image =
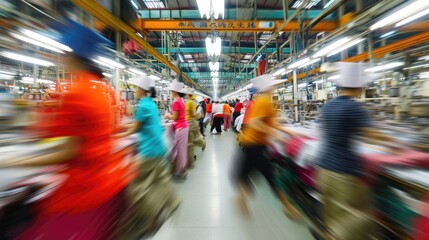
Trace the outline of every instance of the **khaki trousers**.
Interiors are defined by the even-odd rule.
[[[194,147],[202,147],[205,145],[205,141],[199,130],[199,128],[197,120],[188,120],[189,133],[188,142],[188,165],[191,165],[194,161],[194,156],[195,154]]]
[[[343,174],[323,169],[318,169],[318,182],[320,191],[323,197],[324,208],[322,212],[322,218],[326,226],[341,240],[354,240],[371,239],[370,237],[374,232],[373,224],[370,216],[371,200],[370,190],[362,180],[357,177],[351,175]]]

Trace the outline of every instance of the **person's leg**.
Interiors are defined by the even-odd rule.
[[[223,130],[226,131],[227,131],[227,115],[224,115],[223,119],[224,123],[224,125]]]
[[[176,174],[182,174],[186,172],[187,163],[188,159],[187,152],[188,154],[188,135],[189,129],[188,127],[186,128],[181,128],[176,130],[176,135],[174,136],[178,136],[175,139],[177,146],[177,159],[176,170]]]
[[[213,121],[212,125],[211,123],[210,133],[213,133],[213,129],[214,130],[216,126],[215,123],[215,119],[217,118],[214,118]]]
[[[216,130],[218,133],[222,133],[222,128],[221,126],[223,118],[222,117],[218,117],[217,119],[216,117],[217,121]]]
[[[251,192],[250,181],[249,176],[251,172],[254,168],[254,164],[253,159],[251,156],[251,148],[243,147],[243,149],[240,149],[239,157],[237,159],[237,163],[236,167],[237,167],[235,176],[239,190],[236,200],[238,205],[240,209],[243,214],[248,215],[249,211],[247,205],[247,199]]]
[[[324,202],[323,220],[327,226],[337,238],[346,240],[369,239],[374,232],[372,223],[369,212],[370,212],[371,204],[370,191],[366,184],[357,177],[345,174],[341,174],[326,170],[320,170],[319,180],[320,187]]]
[[[283,206],[286,214],[293,219],[299,219],[303,217],[298,210],[290,203],[287,197],[283,191],[276,186],[274,179],[274,168],[271,162],[271,157],[267,147],[255,147],[255,151],[251,154],[257,159],[256,163],[256,167],[260,173],[264,176],[269,183],[274,192]]]
[[[231,121],[231,115],[227,115],[226,124],[226,130],[229,130]]]

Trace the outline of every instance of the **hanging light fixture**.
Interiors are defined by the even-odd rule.
[[[210,62],[209,65],[211,71],[214,72],[218,72],[219,70],[219,62]]]
[[[220,56],[221,52],[222,45],[222,41],[220,37],[213,38],[209,37],[207,37],[205,41],[206,41],[206,48],[208,56]]]
[[[218,19],[221,15],[223,19],[224,13],[224,0],[197,0],[199,11],[202,19],[205,15],[208,20],[213,15],[215,19]]]

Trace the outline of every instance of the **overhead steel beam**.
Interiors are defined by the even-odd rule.
[[[201,19],[201,17],[198,9],[187,9],[183,10],[173,9],[160,9],[152,10],[147,9],[147,10],[138,10],[138,16],[143,19]],[[256,9],[256,18],[259,20],[284,20],[284,14],[283,10],[271,9]],[[225,9],[225,13],[224,15],[228,21],[228,19],[234,20],[238,18],[236,8],[229,9]],[[308,19],[312,19],[318,16],[323,11],[319,10],[307,10]],[[326,17],[326,19],[334,20],[335,16],[333,14]],[[287,15],[291,15],[297,10],[289,10]]]
[[[172,63],[159,52],[152,46],[147,42],[136,34],[136,30],[130,26],[119,19],[115,17],[105,9],[98,3],[92,0],[73,0],[74,3],[90,13],[90,14],[103,22],[111,28],[117,31],[123,32],[125,34],[131,39],[133,40],[144,50],[166,66],[167,67],[174,71],[179,75],[182,74],[183,79],[185,80],[194,87],[201,90],[201,87],[185,74],[182,73],[180,69]]]
[[[208,60],[207,62],[201,63],[200,62],[196,63],[190,63],[188,62],[180,63],[180,67],[182,68],[185,67],[199,67],[197,68],[205,67],[209,67],[208,64]],[[219,62],[220,64],[220,68],[224,68],[224,66],[227,67],[231,68],[236,67],[244,67],[245,65],[245,63],[235,63],[233,66],[233,63],[228,63],[231,65],[225,66],[225,62]],[[252,68],[256,66],[253,62],[252,64],[249,64],[249,68]]]
[[[306,23],[304,23],[304,27],[303,31],[306,31],[311,29],[314,27],[316,27],[319,22],[320,22],[332,13],[340,6],[346,2],[348,1],[346,0],[335,0],[331,5],[326,8],[317,16],[313,18],[310,22]]]
[[[286,24],[280,21],[267,21],[231,20],[215,20],[214,30],[218,32],[271,32],[277,29],[280,31],[287,31],[298,30],[299,24],[297,21],[290,21]],[[151,20],[139,19],[136,23],[141,30],[148,31],[195,31],[202,32],[200,31],[208,32],[212,31],[210,21],[208,20]],[[323,21],[313,26],[312,31],[317,32],[329,32],[335,30],[338,26],[338,21]]]
[[[243,54],[254,54],[255,52],[255,48],[242,47],[238,49],[231,48],[227,47],[222,47],[222,54],[238,53]],[[171,49],[171,53],[205,53],[207,52],[206,48],[200,47],[182,47],[179,49]],[[267,48],[267,53],[272,53],[277,51],[277,49],[275,48]],[[289,54],[290,53],[290,49],[288,48],[284,48],[282,52],[285,54]],[[160,49],[162,48],[157,48],[158,51],[162,50]]]
[[[211,79],[211,72],[187,72],[186,74],[190,77],[194,79]],[[227,79],[232,80],[237,79],[244,78],[244,76],[235,76],[237,75],[233,72],[219,72],[219,79]]]

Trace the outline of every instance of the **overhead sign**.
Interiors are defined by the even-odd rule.
[[[143,30],[150,31],[211,31],[211,22],[207,20],[155,20],[141,19],[139,24]],[[260,21],[238,20],[217,20],[213,23],[214,25],[215,31],[231,31],[254,32],[273,31],[282,25],[282,21]],[[337,27],[338,23],[335,21],[322,21],[312,28],[315,31],[332,31]],[[286,25],[283,31],[298,30],[298,21],[292,21]]]

